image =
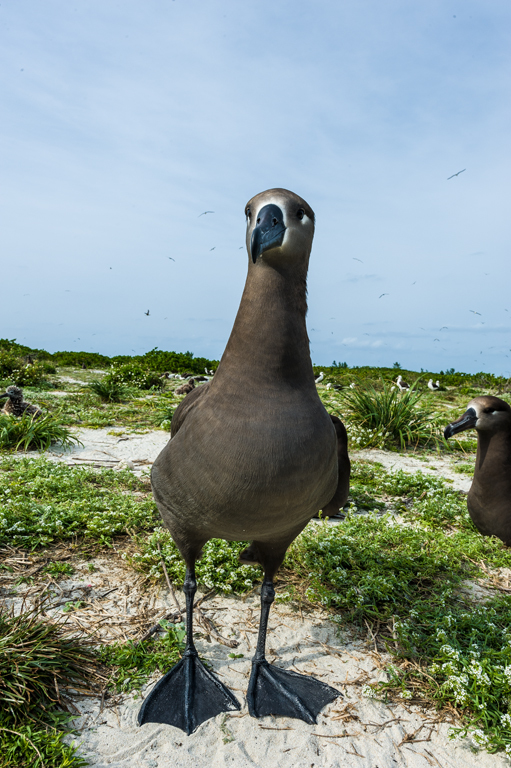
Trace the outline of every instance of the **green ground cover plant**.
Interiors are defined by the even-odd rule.
[[[113,669],[113,675],[111,679],[111,685],[116,691],[125,693],[140,689],[154,672],[166,673],[181,657],[184,648],[185,628],[184,623],[173,624],[161,619],[160,624],[165,631],[164,635],[154,635],[145,641],[137,642],[116,643],[102,646],[99,656],[99,660]]]
[[[76,536],[83,536],[108,546],[114,536],[153,529],[158,520],[156,508],[146,482],[140,480],[127,470],[94,470],[88,467],[69,467],[64,464],[50,462],[43,457],[36,459],[15,459],[5,458],[0,461],[0,545],[20,546],[29,550],[61,540],[67,540]],[[143,491],[145,495],[135,496],[133,491]]]
[[[221,539],[212,539],[203,546],[203,555],[196,565],[196,572],[198,584],[225,594],[233,593],[242,594],[252,589],[255,583],[260,582],[260,570],[248,565],[241,565],[238,560],[239,553],[247,546],[248,542],[228,542]],[[138,538],[139,551],[126,557],[135,568],[149,574],[152,579],[158,580],[163,579],[162,558],[170,579],[177,584],[183,584],[185,573],[185,565],[177,548],[167,529],[158,526],[150,536]]]

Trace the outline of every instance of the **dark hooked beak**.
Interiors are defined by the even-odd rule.
[[[457,433],[471,428],[475,426],[477,421],[477,415],[475,409],[471,407],[458,419],[448,425],[444,431],[444,437],[447,439]]]
[[[251,258],[254,264],[259,256],[264,252],[282,244],[286,228],[284,224],[284,218],[282,210],[276,204],[268,204],[262,208],[259,212],[256,225],[252,233],[250,247]]]

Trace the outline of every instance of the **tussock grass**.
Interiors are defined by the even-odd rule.
[[[362,428],[366,433],[366,447],[377,444],[381,446],[390,443],[396,444],[403,448],[409,446],[446,444],[443,436],[439,429],[433,413],[423,400],[423,394],[416,387],[418,381],[404,393],[381,378],[379,388],[373,383],[362,383],[354,389],[347,389],[343,395],[343,406],[347,411],[347,422]]]
[[[0,413],[0,450],[24,451],[33,450],[46,450],[54,443],[59,443],[64,446],[69,446],[82,443],[70,431],[67,427],[63,425],[53,416],[48,414],[38,418],[25,414],[19,418],[6,414]]]
[[[84,761],[74,755],[75,750],[63,741],[70,719],[66,704],[66,694],[69,690],[93,693],[92,683],[96,669],[96,661],[88,643],[66,630],[64,626],[41,621],[36,609],[15,616],[0,612],[0,743],[2,768],[35,768],[85,765]]]
[[[91,391],[98,395],[103,402],[114,403],[119,403],[127,396],[128,392],[127,387],[122,383],[118,381],[114,381],[106,376],[104,379],[96,379],[89,382],[88,387]]]

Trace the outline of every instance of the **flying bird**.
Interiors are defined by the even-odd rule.
[[[354,259],[352,260],[356,260],[360,262],[360,263],[364,263],[363,261],[355,257],[351,257]]]
[[[214,213],[216,212],[212,211],[208,211],[210,210],[206,211],[205,211],[198,216],[199,217],[201,217],[203,215]]]
[[[481,313],[477,312],[473,310],[468,310],[471,312],[477,315],[481,316]]]
[[[447,180],[451,180],[449,179],[456,177],[466,170],[467,169],[464,169],[456,173],[449,177],[448,178]]]
[[[171,257],[168,257],[168,259],[174,261],[175,263],[175,259]]]
[[[151,315],[150,314],[150,310],[147,310],[144,314],[147,316]]]
[[[379,298],[382,298],[383,296],[390,295],[388,293],[384,293],[380,295]]]
[[[214,247],[209,250],[211,251],[215,250],[215,248],[217,247]]]
[[[445,326],[439,329],[441,331],[445,329],[447,329],[449,328]]]

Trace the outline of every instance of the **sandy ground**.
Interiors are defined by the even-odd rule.
[[[330,768],[345,766],[380,768],[439,766],[443,768],[503,768],[509,764],[504,756],[472,751],[470,739],[449,739],[450,723],[440,721],[434,710],[423,711],[406,703],[385,705],[364,695],[364,685],[385,678],[384,668],[390,659],[374,652],[371,640],[342,631],[321,612],[302,613],[286,602],[275,603],[271,611],[268,638],[268,659],[279,666],[312,675],[340,690],[340,697],[322,711],[315,726],[291,718],[267,717],[257,720],[248,715],[245,698],[259,617],[259,596],[252,594],[246,598],[213,597],[203,602],[202,609],[221,635],[238,643],[235,650],[215,641],[202,623],[197,629],[197,648],[225,684],[234,692],[243,708],[240,712],[223,714],[204,723],[190,736],[172,726],[157,724],[137,725],[137,717],[142,698],[132,695],[102,703],[94,698],[76,701],[82,715],[77,721],[79,750],[95,768],[161,768],[177,764],[183,768],[219,768],[224,766]],[[73,579],[58,582],[67,599],[85,599],[95,606],[93,626],[99,640],[127,639],[140,636],[140,627],[157,621],[173,607],[166,589],[148,593],[140,576],[117,560],[118,565],[97,559],[95,572],[76,570]],[[137,474],[148,469],[168,439],[168,434],[159,431],[142,434],[82,429],[76,431],[85,446],[52,455],[53,460],[102,466],[130,466]],[[471,479],[453,472],[448,458],[422,458],[374,450],[355,452],[352,456],[380,462],[386,467],[413,472],[418,470],[451,478],[454,487],[468,491]],[[90,629],[87,613],[92,608],[85,608],[70,615],[70,620]],[[143,697],[157,680],[157,675],[142,692]],[[240,658],[229,657],[231,653],[244,655]],[[178,592],[178,599],[184,604],[182,592]]]

